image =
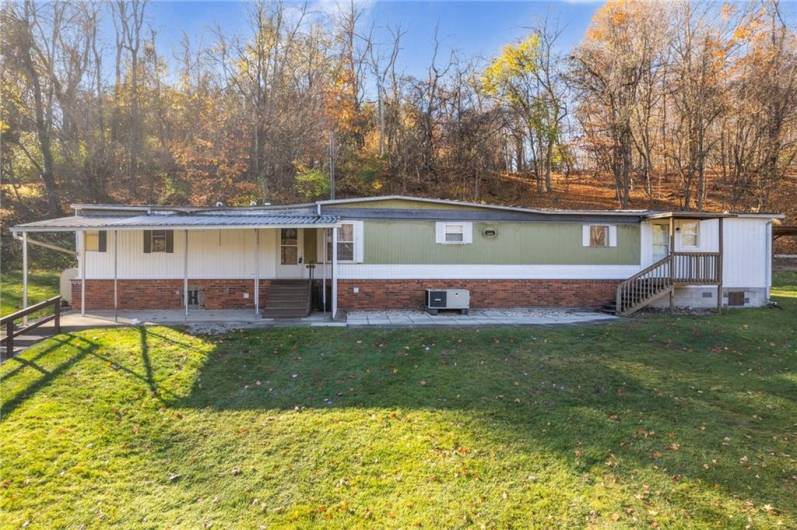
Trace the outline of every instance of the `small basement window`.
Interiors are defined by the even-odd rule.
[[[728,293],[728,306],[745,306],[745,295],[744,291],[732,291]]]
[[[101,252],[106,252],[107,246],[107,231],[85,231],[85,241],[84,243],[86,251]]]

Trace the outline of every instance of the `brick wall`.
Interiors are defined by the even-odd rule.
[[[339,308],[344,309],[417,309],[425,306],[425,288],[469,288],[471,295],[471,308],[552,307],[597,307],[613,299],[619,281],[613,280],[338,280]],[[119,309],[182,309],[183,280],[118,280]],[[201,288],[201,306],[206,309],[254,309],[253,280],[220,280],[189,280],[189,288]],[[86,309],[113,309],[113,280],[86,280]],[[80,280],[72,280],[73,306],[80,309]],[[260,308],[265,307],[270,280],[260,280]],[[353,287],[359,287],[359,293],[354,294]]]
[[[338,285],[339,307],[346,310],[417,309],[425,306],[425,288],[461,288],[470,290],[472,308],[553,307],[597,307],[614,299],[618,280],[340,280]],[[354,294],[355,286],[360,290]]]
[[[183,307],[183,280],[117,280],[119,309],[179,309]],[[188,281],[189,289],[197,288],[201,290],[200,306],[207,309],[254,309],[254,281],[249,279],[192,280]],[[86,280],[86,309],[113,309],[113,280]],[[81,302],[81,280],[72,280],[73,307],[80,310]],[[270,280],[260,280],[260,307],[264,307]],[[248,293],[248,298],[244,298],[244,293]]]

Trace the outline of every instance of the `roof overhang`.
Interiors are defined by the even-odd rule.
[[[752,218],[767,219],[771,220],[784,218],[784,214],[766,213],[739,213],[717,212],[691,211],[672,211],[668,212],[650,212],[645,215],[645,219],[669,219],[704,220],[726,218]]]
[[[121,231],[142,230],[178,230],[267,229],[290,228],[332,228],[338,226],[338,218],[331,216],[273,216],[251,215],[144,215],[129,217],[102,217],[77,215],[18,225],[11,228],[12,233],[35,232],[76,232],[86,230],[117,230]]]

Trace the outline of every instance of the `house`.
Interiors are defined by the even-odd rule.
[[[79,274],[72,282],[72,304],[81,311],[116,309],[204,309],[250,309],[265,316],[306,316],[312,301],[336,314],[341,310],[407,309],[424,307],[426,288],[464,288],[470,290],[472,308],[546,307],[609,307],[624,315],[650,305],[701,308],[729,306],[752,307],[767,304],[771,282],[772,224],[780,215],[691,212],[544,210],[399,196],[328,200],[305,204],[235,208],[211,208],[74,204],[74,215],[14,226],[11,231],[28,246],[39,232],[75,232]]]

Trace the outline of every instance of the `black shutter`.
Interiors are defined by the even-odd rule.
[[[143,240],[144,244],[143,249],[144,253],[151,253],[151,231],[147,230],[143,230]]]
[[[98,236],[98,251],[101,252],[106,252],[107,250],[107,232],[103,230],[104,231],[99,231]]]
[[[166,241],[166,252],[169,253],[173,253],[174,251],[174,231],[172,230],[167,230],[165,231]]]

